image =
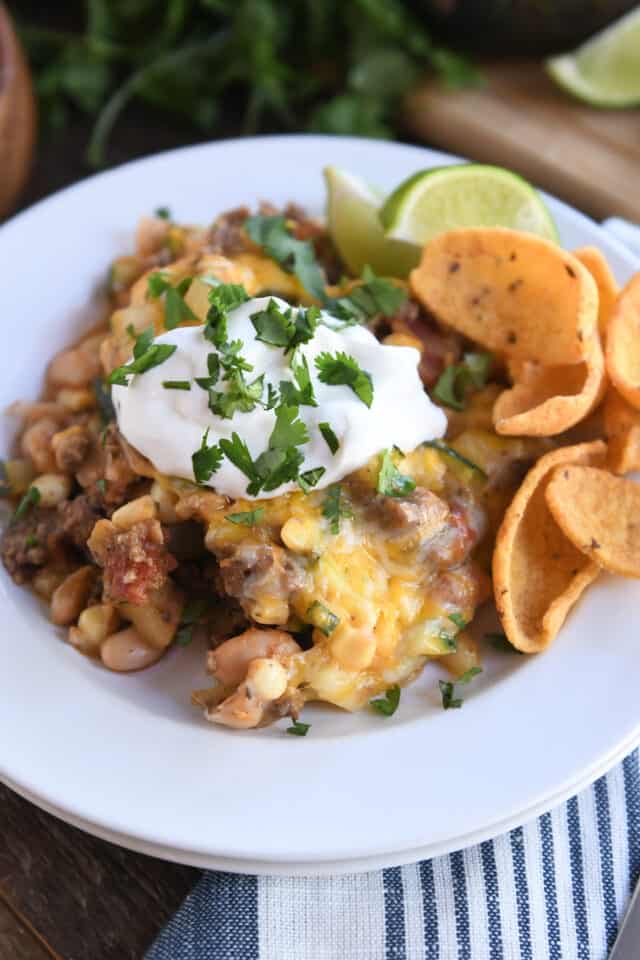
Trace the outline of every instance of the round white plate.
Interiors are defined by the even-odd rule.
[[[191,688],[205,685],[202,649],[175,649],[157,667],[133,676],[114,675],[76,653],[48,621],[43,608],[26,590],[15,588],[3,571],[1,580],[0,701],[0,778],[33,801],[87,830],[129,847],[188,863],[248,872],[315,873],[360,869],[415,860],[475,843],[539,814],[600,775],[640,741],[637,689],[640,588],[633,582],[603,576],[578,605],[550,651],[536,658],[496,654],[469,690],[462,710],[442,711],[434,667],[403,693],[401,707],[393,718],[310,707],[304,714],[313,727],[305,739],[285,735],[286,722],[257,732],[235,732],[206,723],[188,702]],[[96,176],[45,200],[0,228],[0,262],[4,264],[0,303],[4,347],[0,357],[0,404],[37,396],[47,359],[88,323],[87,305],[111,258],[130,248],[137,217],[167,203],[179,221],[205,222],[234,205],[294,200],[319,214],[323,201],[322,166],[335,163],[389,189],[413,171],[452,159],[425,149],[359,139],[297,136],[223,142],[166,153]],[[633,272],[635,261],[594,223],[555,200],[551,205],[566,247],[595,243],[605,252],[621,282]],[[8,449],[14,425],[3,423],[0,449]]]

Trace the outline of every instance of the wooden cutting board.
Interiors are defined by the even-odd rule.
[[[640,222],[640,109],[619,111],[591,108],[572,99],[556,88],[539,64],[530,62],[509,62],[488,65],[482,69],[487,81],[484,88],[446,91],[434,83],[427,84],[409,96],[406,107],[406,124],[412,133],[430,144],[478,161],[493,163],[513,169],[529,180],[598,219],[618,215]]]

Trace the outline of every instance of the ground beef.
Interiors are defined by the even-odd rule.
[[[35,508],[24,519],[12,524],[5,530],[0,543],[0,554],[3,564],[14,581],[19,584],[29,582],[37,570],[47,563],[60,544],[61,532],[56,511]]]
[[[443,331],[415,300],[407,299],[387,322],[392,332],[408,334],[419,340],[423,345],[419,371],[425,386],[432,386],[438,379],[445,368],[451,364],[458,362],[462,353],[462,338],[455,333]]]
[[[72,473],[78,469],[88,454],[91,446],[91,434],[85,425],[77,424],[55,434],[52,442],[57,466],[61,471]]]
[[[422,539],[427,539],[436,535],[446,523],[449,515],[449,507],[442,499],[428,489],[419,487],[407,497],[377,497],[371,508],[385,528],[403,535],[407,532],[414,532]]]
[[[208,240],[208,246],[212,253],[230,257],[247,251],[251,245],[244,230],[244,223],[250,215],[249,207],[239,207],[221,215],[215,220],[211,228]]]
[[[84,550],[88,539],[96,522],[104,514],[91,504],[87,495],[81,494],[71,500],[62,502],[58,507],[59,521],[61,531],[68,540],[80,550]]]
[[[104,601],[125,602],[140,605],[147,603],[151,594],[163,585],[169,572],[177,567],[177,562],[165,547],[162,529],[157,521],[152,520],[138,523],[126,531],[114,533],[96,559],[103,567]]]
[[[240,544],[232,550],[231,554],[220,561],[220,568],[225,591],[229,595],[236,598],[243,604],[264,595],[288,599],[291,593],[301,585],[301,574],[290,555],[281,547],[258,544]]]

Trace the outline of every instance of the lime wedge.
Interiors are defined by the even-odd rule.
[[[328,167],[324,169],[327,191],[327,215],[329,230],[338,251],[349,270],[359,276],[364,266],[369,265],[377,274],[405,277],[419,261],[420,250],[411,245],[386,238],[379,219],[379,208],[384,198],[380,192],[356,176],[335,167]]]
[[[556,83],[568,92],[594,106],[613,108],[622,108],[640,104],[640,6],[593,37],[573,52],[552,58],[546,62],[547,70]]]
[[[553,241],[558,241],[557,230],[549,212],[542,199],[534,188],[518,175],[499,167],[476,164],[459,164],[418,172],[396,188],[383,205],[379,215],[387,237],[412,243],[421,246],[435,236],[447,230],[466,227],[489,227],[500,226],[532,233]]]

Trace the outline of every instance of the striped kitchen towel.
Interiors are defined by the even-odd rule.
[[[605,960],[615,938],[619,924],[640,873],[640,752],[635,751],[613,770],[571,800],[523,827],[474,847],[411,865],[362,874],[319,878],[261,877],[207,872],[147,953],[147,960]]]

